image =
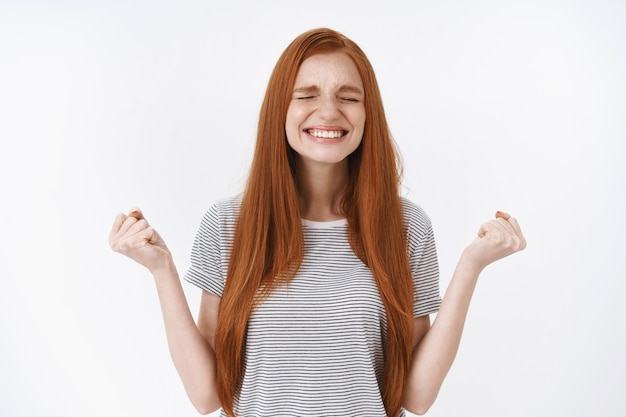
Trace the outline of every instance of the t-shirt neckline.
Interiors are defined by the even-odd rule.
[[[335,227],[344,226],[347,224],[347,219],[343,218],[343,219],[334,220],[330,221],[316,221],[305,219],[301,219],[302,225],[306,227],[318,229],[326,229]]]

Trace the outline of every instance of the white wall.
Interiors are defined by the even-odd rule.
[[[154,287],[147,272],[108,248],[107,237],[114,215],[138,204],[166,239],[182,272],[187,268],[190,246],[202,214],[214,200],[236,193],[244,181],[252,149],[257,114],[269,74],[281,51],[299,32],[326,25],[346,33],[363,47],[376,68],[392,130],[404,154],[407,195],[423,206],[433,219],[439,247],[443,291],[462,247],[472,239],[478,227],[498,209],[509,211],[519,218],[529,242],[528,250],[486,269],[475,296],[458,358],[429,416],[618,416],[625,407],[626,361],[624,357],[625,230],[626,84],[626,5],[620,1],[449,1],[425,2],[313,1],[225,2],[181,1],[0,1],[0,228],[0,416],[195,416],[169,358]],[[185,283],[192,310],[197,311],[200,291]]]

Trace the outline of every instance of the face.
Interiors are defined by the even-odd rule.
[[[300,67],[295,81],[292,98],[286,116],[286,135],[289,144],[305,164],[333,164],[344,163],[346,159],[359,145],[362,139],[365,121],[364,92],[363,84],[355,64],[350,57],[342,52],[314,55],[304,60]]]

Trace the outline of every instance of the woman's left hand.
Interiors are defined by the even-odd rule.
[[[496,214],[496,218],[485,223],[480,227],[477,238],[465,249],[464,255],[481,270],[490,264],[500,259],[526,248],[526,242],[519,225],[516,219],[505,213],[498,211]]]

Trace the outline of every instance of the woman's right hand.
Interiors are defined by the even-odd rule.
[[[128,215],[121,213],[117,215],[113,224],[109,238],[109,244],[114,251],[125,255],[149,269],[153,273],[158,270],[170,266],[172,262],[171,254],[158,232],[152,227],[148,223],[139,209],[131,209]]]

